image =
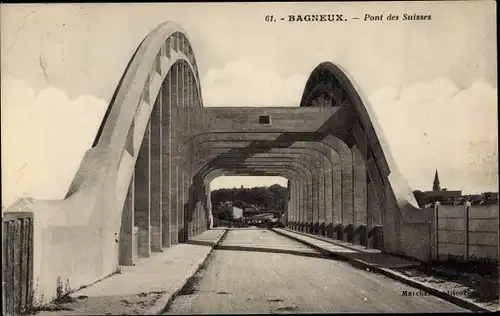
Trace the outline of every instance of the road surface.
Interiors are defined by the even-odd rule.
[[[440,312],[461,312],[468,311],[448,302],[432,296],[404,296],[403,292],[419,293],[418,289],[413,288],[386,277],[352,267],[349,263],[320,257],[317,252],[299,243],[268,230],[259,229],[230,230],[221,244],[221,249],[214,250],[206,267],[199,272],[199,278],[191,288],[175,298],[165,314],[208,313],[333,313],[362,312],[381,313],[386,312],[413,313]],[[260,247],[266,252],[253,251]],[[278,251],[285,253],[274,253]]]

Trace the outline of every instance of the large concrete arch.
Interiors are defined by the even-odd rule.
[[[384,239],[384,248],[387,252],[403,254],[417,258],[424,259],[430,259],[430,244],[431,234],[429,224],[431,217],[430,211],[419,208],[410,187],[405,179],[398,170],[396,164],[391,155],[389,147],[382,130],[374,118],[373,110],[355,83],[341,67],[331,62],[324,62],[317,66],[312,72],[306,84],[300,106],[305,107],[329,107],[338,108],[339,118],[334,125],[329,126],[329,132],[343,140],[351,147],[356,145],[362,158],[356,161],[364,161],[369,180],[372,185],[374,194],[384,213],[384,234],[392,237]]]
[[[257,168],[253,168],[249,172],[247,167],[240,170],[238,167],[232,168],[228,170],[224,168],[213,168],[205,177],[204,181],[206,190],[205,193],[205,198],[210,196],[210,189],[208,186],[212,180],[221,176],[233,175],[264,176],[279,176],[287,178],[289,182],[290,193],[289,198],[289,204],[287,208],[287,222],[291,222],[293,220],[298,226],[298,217],[300,208],[304,207],[302,203],[305,189],[303,186],[303,179],[300,173],[292,169],[281,169],[268,166],[269,167],[263,169]],[[205,201],[206,213],[209,218],[211,215],[211,203],[208,197]]]
[[[193,137],[184,144],[184,148],[195,148],[192,160],[196,160],[198,153],[213,144],[234,150],[234,144],[238,142],[238,148],[253,146],[253,151],[267,151],[271,148],[277,147],[292,148],[305,144],[313,144],[308,146],[326,155],[331,155],[332,149],[341,155],[344,162],[340,164],[344,177],[337,172],[335,183],[345,181],[342,185],[337,185],[334,190],[327,190],[327,194],[314,190],[327,199],[326,205],[330,205],[332,198],[329,194],[337,194],[337,210],[332,215],[332,208],[319,207],[325,211],[319,218],[321,233],[325,234],[325,226],[330,230],[338,231],[338,238],[359,243],[366,243],[367,236],[373,225],[367,226],[367,213],[368,197],[366,193],[366,184],[363,188],[363,177],[358,181],[353,181],[353,166],[359,170],[356,174],[364,174],[364,164],[353,165],[351,150],[340,140],[330,134],[322,140],[308,143],[289,139],[279,142],[274,140],[282,134],[276,133],[255,134],[251,133],[204,133]],[[353,192],[363,192],[362,196],[354,197]],[[324,168],[325,176],[331,172],[331,168]],[[315,140],[313,136],[302,136],[308,140]],[[331,188],[331,181],[325,181]],[[357,207],[355,213],[353,207],[356,203]],[[329,161],[334,166],[334,161]],[[335,216],[335,223],[332,222]]]
[[[299,142],[288,148],[273,148],[268,150],[264,153],[259,153],[253,154],[249,157],[255,157],[282,153],[284,157],[291,157],[291,155],[298,154],[296,161],[298,162],[302,161],[307,163],[311,166],[312,180],[312,184],[311,191],[307,191],[312,197],[312,210],[310,226],[319,229],[321,224],[324,224],[324,218],[320,224],[320,210],[326,210],[326,204],[332,204],[331,197],[331,173],[327,173],[331,168],[331,163],[326,156],[318,151],[308,149],[307,143],[302,144]],[[246,147],[240,142],[231,142],[227,146],[213,147],[208,149],[204,149],[205,152],[218,152],[216,156],[211,155],[203,158],[199,165],[212,164],[212,159],[216,158],[220,160],[221,154],[228,158],[233,156],[228,156],[229,154],[233,155],[230,151],[236,148],[240,149]],[[241,155],[241,151],[237,154]],[[326,175],[330,175],[329,179]],[[202,151],[197,152],[202,154]],[[329,196],[330,200],[327,199]]]
[[[204,183],[205,183],[208,190],[208,185],[216,178],[222,176],[229,175],[233,175],[264,176],[279,176],[287,178],[290,181],[294,182],[298,184],[302,184],[305,179],[303,177],[304,175],[296,170],[291,169],[284,167],[276,166],[272,166],[268,165],[267,167],[251,167],[250,171],[248,167],[238,168],[240,167],[232,167],[229,171],[227,168],[221,167],[219,168],[215,167],[208,171],[204,179]]]
[[[255,162],[248,162],[252,165],[250,167],[258,166],[263,168],[267,167],[269,168],[274,167],[287,168],[295,171],[301,175],[303,179],[304,187],[306,189],[304,199],[304,217],[306,213],[312,215],[312,210],[313,204],[312,195],[310,194],[314,180],[313,175],[308,164],[301,162],[294,161],[294,159],[285,159],[281,157],[276,157],[270,158],[265,161],[260,161],[259,162],[257,158]],[[245,166],[231,164],[231,160],[229,157],[227,162],[223,165],[227,165],[232,168],[237,167],[242,168]],[[205,172],[209,172],[212,167],[211,165]],[[205,175],[203,174],[199,176],[202,178]]]
[[[109,106],[92,147],[86,152],[64,199],[56,201],[49,201],[27,198],[16,201],[6,212],[33,212],[34,216],[34,246],[33,279],[36,284],[34,298],[47,302],[56,297],[59,281],[63,279],[69,288],[74,289],[90,284],[113,273],[119,266],[119,237],[122,224],[122,211],[129,201],[135,166],[146,130],[151,131],[150,118],[170,117],[169,111],[175,108],[186,106],[203,107],[203,102],[195,56],[187,35],[179,25],[168,22],[161,24],[150,32],[139,45],[126,68]],[[50,259],[54,264],[42,264]],[[168,98],[164,98],[164,92],[168,94]],[[157,127],[163,124],[153,124]]]

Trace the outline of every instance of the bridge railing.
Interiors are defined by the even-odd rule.
[[[11,213],[2,213],[2,311],[3,315],[19,315],[29,310],[33,304],[33,212],[19,212]]]

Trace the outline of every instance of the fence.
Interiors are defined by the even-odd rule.
[[[2,307],[3,315],[19,315],[31,309],[33,301],[33,214],[25,212],[2,213]]]
[[[489,260],[498,261],[498,246],[499,218],[498,205],[468,205],[454,206],[437,204],[434,208],[435,213],[434,216],[434,259],[440,260],[452,258],[464,260]]]

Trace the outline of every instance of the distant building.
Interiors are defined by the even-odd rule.
[[[232,213],[235,219],[238,219],[243,217],[243,209],[240,208],[233,205],[232,208]]]
[[[243,210],[243,215],[244,217],[248,217],[256,214],[259,213],[259,210],[253,206],[252,207],[248,207]]]
[[[272,213],[265,213],[263,214],[258,214],[251,216],[247,217],[246,220],[251,222],[252,221],[259,221],[272,220],[274,217]]]
[[[433,191],[427,191],[423,192],[423,199],[429,203],[433,203],[438,201],[443,204],[452,204],[457,203],[460,199],[462,195],[462,190],[453,190],[441,189],[440,181],[439,178],[438,171],[436,170],[434,179],[433,184]]]

